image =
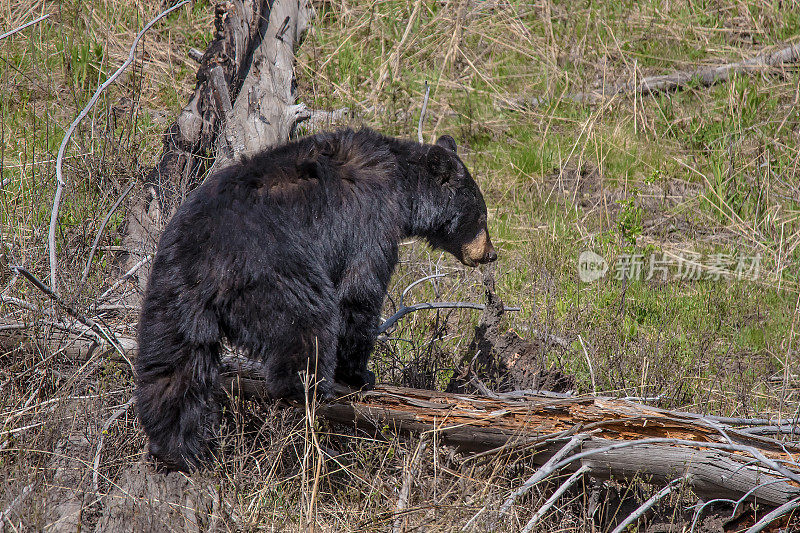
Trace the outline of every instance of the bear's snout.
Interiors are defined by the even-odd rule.
[[[461,260],[465,265],[474,267],[479,264],[483,264],[495,261],[498,256],[493,246],[487,230],[483,228],[474,239],[462,246],[462,255]]]

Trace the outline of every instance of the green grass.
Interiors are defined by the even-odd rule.
[[[621,95],[587,106],[569,96],[660,74],[741,60],[798,38],[800,11],[790,2],[745,2],[740,0],[489,2],[454,3],[383,0],[370,2],[318,3],[315,24],[298,53],[298,95],[311,108],[330,110],[348,106],[356,115],[352,125],[366,124],[388,134],[416,138],[425,80],[431,84],[430,101],[422,132],[427,142],[446,132],[457,139],[463,159],[483,189],[489,210],[489,228],[501,259],[495,264],[496,291],[506,304],[522,307],[504,325],[525,338],[533,329],[567,339],[565,350],[540,343],[537,349],[547,365],[577,376],[577,391],[662,398],[659,405],[727,415],[785,415],[797,409],[797,304],[800,285],[800,105],[800,70],[795,66],[733,78],[710,88],[691,83],[681,91],[639,97]],[[161,10],[159,5],[67,0],[58,4],[57,17],[0,42],[0,183],[0,291],[13,279],[5,265],[21,263],[45,280],[48,274],[46,239],[55,182],[54,158],[65,130],[98,86],[121,62],[136,31]],[[192,93],[196,66],[186,58],[189,47],[204,50],[213,35],[213,2],[201,0],[163,20],[148,34],[134,69],[110,89],[74,136],[65,161],[67,184],[57,233],[63,296],[82,310],[120,275],[116,252],[124,232],[125,210],[112,216],[86,288],[77,283],[100,221],[126,185],[148,170],[160,154],[163,133]],[[372,359],[380,379],[400,384],[443,387],[462,363],[480,313],[463,311],[420,311],[404,318]],[[449,277],[417,286],[405,303],[439,300],[483,302],[480,271],[465,268],[448,256],[416,243],[402,246],[402,261],[389,290],[394,301],[411,281],[441,271]],[[706,266],[714,254],[761,257],[759,279],[679,279],[674,265],[666,281],[616,279],[613,265],[632,253],[643,259],[700,254]],[[282,509],[299,504],[298,480],[288,476],[263,486],[252,477],[233,481],[238,504],[255,530],[263,518],[282,525]],[[267,452],[235,454],[244,470],[302,451],[275,451],[287,431],[286,449],[302,445],[297,425],[270,411],[254,422]],[[374,474],[364,464],[389,465],[385,478],[395,479],[406,453],[386,430],[378,440],[351,439],[346,452],[366,479]],[[345,482],[335,490],[343,506],[379,508],[388,500],[380,491]],[[605,278],[586,284],[578,277],[578,255],[589,249],[613,266]],[[106,365],[97,381],[104,392],[131,386],[114,365]],[[0,28],[12,27],[28,20],[10,9],[0,9]],[[8,294],[44,303],[42,297],[17,280]],[[135,317],[114,325],[131,334]],[[371,509],[363,524],[383,512]],[[390,300],[383,315],[395,311]]]
[[[501,252],[499,291],[505,301],[524,306],[511,324],[535,323],[573,338],[579,334],[595,348],[602,389],[628,390],[641,383],[642,363],[652,359],[645,385],[668,393],[676,375],[696,375],[675,401],[696,401],[719,376],[731,388],[738,377],[730,368],[747,368],[753,385],[776,370],[769,354],[786,350],[797,286],[797,251],[786,241],[797,229],[797,205],[785,187],[796,178],[798,112],[792,104],[799,73],[790,71],[784,81],[778,76],[739,76],[709,89],[690,85],[686,90],[636,99],[623,96],[606,105],[582,106],[560,96],[586,89],[603,80],[610,84],[638,77],[755,55],[759,47],[736,40],[739,29],[757,27],[759,43],[779,44],[790,34],[795,15],[786,7],[739,9],[739,3],[673,2],[665,13],[662,2],[556,3],[547,9],[516,4],[466,14],[424,2],[403,48],[396,49],[414,5],[390,0],[337,12],[323,12],[317,30],[304,45],[299,58],[306,74],[304,100],[320,107],[383,105],[386,112],[367,114],[365,120],[391,133],[413,136],[421,102],[422,81],[432,81],[431,116],[423,129],[427,139],[445,132],[453,134],[467,150],[465,158],[489,199],[490,227]],[[590,248],[612,259],[624,253],[696,252],[763,256],[760,281],[638,281],[628,284],[610,278],[588,286],[577,281],[577,254]],[[577,182],[568,182],[566,191],[551,190],[561,168],[594,168],[600,176],[591,193],[605,203],[587,213]],[[548,104],[519,113],[503,108],[501,98],[534,98],[550,96]],[[690,226],[675,236],[655,236],[646,224],[666,217]],[[590,385],[583,355],[577,348],[557,360],[580,373],[582,391]],[[392,72],[391,82],[375,95],[377,75],[391,53],[398,53],[399,72]],[[661,200],[677,182],[690,191],[674,201]],[[407,119],[395,120],[398,109],[411,111]],[[720,400],[728,409],[746,408]],[[456,34],[459,46],[450,46]]]

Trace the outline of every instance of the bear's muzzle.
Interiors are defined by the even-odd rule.
[[[479,264],[483,264],[495,261],[498,257],[494,248],[487,230],[483,228],[473,240],[463,245],[461,251],[461,262],[468,266],[474,267]]]

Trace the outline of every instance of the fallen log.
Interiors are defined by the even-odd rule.
[[[733,423],[698,414],[665,410],[615,398],[558,396],[528,391],[516,391],[489,397],[472,394],[456,394],[380,385],[374,391],[357,394],[345,390],[339,400],[318,405],[317,415],[333,422],[370,428],[375,431],[388,427],[397,432],[419,434],[436,433],[437,438],[467,452],[512,452],[519,449],[534,450],[533,462],[542,465],[578,434],[582,436],[573,461],[563,467],[575,471],[582,467],[597,478],[646,479],[658,484],[684,478],[699,497],[753,500],[771,506],[783,505],[800,496],[800,447],[738,430],[736,426],[753,425],[742,419]],[[21,342],[35,342],[52,353],[59,349],[71,361],[84,361],[88,358],[102,356],[122,361],[123,357],[103,338],[74,332],[69,327],[55,328],[48,337],[30,337],[24,323],[15,328],[9,321],[0,321],[0,349],[11,349]],[[258,363],[229,352],[221,361],[226,390],[251,397],[268,397],[266,382]],[[136,340],[118,336],[116,340],[127,359],[135,358]],[[768,424],[792,422],[763,420]]]
[[[366,425],[373,428],[391,427],[400,432],[436,433],[438,438],[467,451],[507,449],[522,445],[536,448],[535,463],[542,464],[554,454],[575,434],[587,435],[580,448],[581,452],[596,451],[568,468],[575,470],[585,465],[592,476],[603,478],[648,478],[657,485],[685,476],[697,495],[703,498],[739,498],[751,491],[750,498],[772,506],[781,505],[800,495],[800,484],[762,466],[752,466],[753,456],[734,448],[738,446],[751,447],[773,461],[794,461],[793,454],[800,453],[799,447],[785,447],[769,439],[759,439],[731,428],[723,428],[700,417],[685,416],[618,399],[594,397],[552,398],[534,393],[511,399],[452,394],[382,385],[352,400],[320,405],[317,410],[318,415],[336,422]],[[630,446],[608,450],[611,445],[628,441]],[[800,473],[800,467],[795,463],[792,471]]]
[[[651,76],[628,82],[607,86],[594,90],[564,95],[560,98],[581,104],[595,104],[619,94],[629,95],[634,94],[645,95],[681,89],[694,82],[704,88],[729,80],[734,74],[748,75],[762,71],[766,68],[773,68],[794,63],[800,60],[800,42],[773,52],[763,52],[747,60],[687,71],[678,71],[665,75]],[[534,108],[552,101],[554,99],[545,97],[526,100],[505,100],[505,104],[512,108]]]

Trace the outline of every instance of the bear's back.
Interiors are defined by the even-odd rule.
[[[309,207],[315,204],[330,205],[356,195],[363,201],[366,196],[385,195],[397,179],[396,162],[386,138],[375,132],[366,129],[355,131],[347,129],[308,137],[251,156],[212,175],[207,181],[208,187],[204,193],[207,199],[221,198],[226,200],[274,204],[278,206]]]
[[[324,263],[338,271],[346,250],[363,250],[371,244],[398,240],[401,232],[404,196],[399,193],[397,159],[392,150],[392,140],[370,130],[342,130],[308,137],[249,157],[214,173],[181,205],[163,234],[161,248],[179,251],[171,260],[182,265],[179,269],[194,272],[193,277],[202,277],[199,272],[236,269],[251,270],[248,261],[278,260],[285,264]]]

